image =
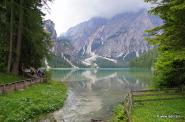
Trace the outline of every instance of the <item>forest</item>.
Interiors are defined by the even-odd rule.
[[[40,67],[45,57],[46,59],[49,55],[50,53],[51,43],[49,35],[43,28],[43,18],[45,14],[42,12],[42,8],[44,5],[47,9],[47,2],[51,2],[51,0],[31,0],[27,1],[23,0],[1,0],[0,3],[0,58],[0,69],[1,71],[18,75],[21,71],[21,67],[23,67],[23,66],[28,68],[32,66],[37,68]]]

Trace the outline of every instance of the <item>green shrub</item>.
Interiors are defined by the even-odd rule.
[[[45,78],[44,82],[47,82],[51,80],[52,75],[51,71],[45,71],[44,74],[44,78]]]
[[[113,115],[111,119],[111,122],[126,122],[127,120],[127,118],[124,110],[124,106],[120,104],[117,106],[116,106],[113,112]]]

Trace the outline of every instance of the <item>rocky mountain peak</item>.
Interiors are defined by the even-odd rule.
[[[50,20],[46,20],[45,22],[44,20],[44,28],[50,35],[52,40],[56,41],[57,39],[57,34],[55,28],[55,23],[54,22]]]
[[[98,66],[97,62],[102,62],[99,60],[105,61],[114,62],[112,63],[124,62],[128,61],[133,58],[136,57],[152,48],[143,38],[148,35],[143,31],[153,28],[158,25],[162,24],[162,20],[158,17],[149,15],[147,10],[141,10],[137,12],[132,12],[122,13],[108,19],[99,17],[95,17],[87,21],[70,28],[67,32],[63,34],[57,39],[60,43],[57,43],[57,45],[60,45],[60,48],[56,48],[57,52],[61,52],[69,56],[71,61],[76,61],[81,62],[85,65],[89,65]],[[52,28],[47,29],[52,31]]]

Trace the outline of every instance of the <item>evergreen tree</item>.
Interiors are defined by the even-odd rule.
[[[166,86],[171,87],[185,85],[185,15],[185,1],[183,0],[145,0],[146,2],[150,2],[154,4],[155,7],[150,11],[152,14],[157,15],[164,20],[164,25],[160,26],[148,31],[148,33],[152,36],[147,40],[153,44],[155,44],[159,45],[159,52],[160,52],[156,63],[155,66],[156,81],[158,81],[162,86]]]
[[[137,57],[129,62],[129,66],[131,67],[138,68],[142,68],[151,69],[156,61],[157,53],[157,48],[156,48],[149,50],[149,51],[142,54],[138,57]]]
[[[10,10],[11,8],[10,17],[11,15],[10,20],[10,40],[9,44],[10,42],[9,47],[9,53],[8,60],[7,69],[7,73],[10,73],[11,68],[12,56],[12,52],[13,48],[12,50],[13,46],[13,34],[14,32],[13,31],[14,27],[13,29],[14,19],[14,0],[11,0],[11,1],[10,5],[11,4],[10,8],[11,6]]]
[[[43,19],[44,14],[41,10],[43,6],[47,5],[47,2],[53,0],[28,0],[30,1],[24,0],[3,0],[1,1],[0,2],[0,18],[1,16],[0,25],[0,55],[1,57],[0,62],[0,66],[1,70],[4,70],[6,66],[7,73],[8,72],[12,71],[11,72],[15,74],[21,73],[20,72],[20,68],[23,64],[28,67],[32,66],[37,68],[41,66],[42,62],[43,59],[49,55],[50,51],[50,45],[51,47],[49,35],[44,31],[43,26],[43,22],[42,17]]]
[[[8,20],[7,15],[8,17],[7,11],[8,11],[7,7],[8,9],[9,5],[7,2],[7,0],[3,0],[1,1],[0,2],[0,71],[4,71],[6,68],[6,59],[7,61],[6,57],[8,50],[7,52],[8,48],[8,43],[7,45],[8,39],[8,33],[6,32],[9,32],[9,23],[7,22]]]

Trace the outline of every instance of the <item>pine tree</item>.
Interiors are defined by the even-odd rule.
[[[155,65],[156,73],[155,71],[156,77],[156,81],[158,81],[162,86],[166,86],[171,87],[185,85],[185,22],[185,1],[183,0],[145,0],[146,2],[150,2],[154,4],[155,6],[150,12],[155,15],[157,15],[164,20],[164,25],[160,26],[148,31],[148,33],[152,36],[147,40],[153,44],[155,44],[159,45],[159,55],[157,61]]]
[[[24,5],[24,0],[20,0],[19,2],[20,2],[19,10],[19,14],[18,27],[17,41],[16,48],[16,53],[14,54],[16,54],[15,58],[16,56],[15,61],[13,67],[12,73],[13,72],[14,74],[18,74],[19,72],[20,61],[21,55],[22,41],[23,26],[24,19],[23,21],[24,17],[23,19],[24,13],[23,7]]]
[[[8,7],[7,0],[1,0],[0,3],[0,71],[4,71],[6,68],[6,56],[8,48],[7,49],[8,35],[7,37],[9,30],[8,30],[9,28],[9,23],[7,23],[8,19],[7,20],[8,11],[7,13],[8,9],[7,9]]]
[[[8,60],[7,69],[7,73],[10,73],[12,60],[12,52],[13,48],[12,50],[13,46],[13,32],[14,34],[13,30],[14,18],[14,0],[11,0],[11,9],[10,7],[11,10],[10,17],[11,15],[10,20],[10,40],[9,44],[10,42],[9,47],[9,53]]]
[[[20,68],[22,64],[26,65],[29,69],[30,66],[36,67],[36,68],[41,66],[42,62],[42,60],[50,54],[50,39],[48,34],[44,31],[43,26],[43,18],[44,14],[42,11],[42,7],[46,5],[48,1],[53,1],[51,0],[28,0],[30,1],[24,0],[3,0],[1,1],[0,2],[0,57],[1,55],[0,62],[0,70],[5,70],[5,66],[7,72],[11,72],[15,74],[17,74],[21,72]]]

